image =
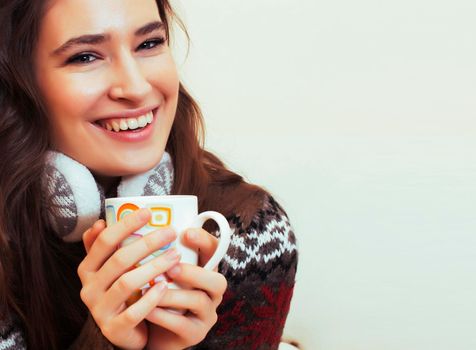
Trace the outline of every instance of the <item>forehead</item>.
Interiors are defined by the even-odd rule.
[[[44,39],[54,45],[58,45],[73,37],[86,34],[96,34],[110,32],[120,34],[126,34],[149,22],[156,21],[160,19],[157,6],[155,0],[51,0],[47,7],[42,20],[40,34],[40,40]]]

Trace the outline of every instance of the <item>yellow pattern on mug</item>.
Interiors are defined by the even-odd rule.
[[[172,215],[171,208],[162,206],[161,207],[153,206],[148,206],[148,208],[152,213],[152,215],[148,225],[152,227],[164,227],[169,226],[172,220]]]

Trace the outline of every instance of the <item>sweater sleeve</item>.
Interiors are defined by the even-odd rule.
[[[272,197],[268,196],[263,206],[256,214],[248,227],[244,227],[238,216],[234,216],[229,219],[233,232],[230,246],[226,255],[220,264],[219,269],[225,276],[228,282],[228,287],[222,303],[218,309],[218,320],[205,339],[192,349],[199,350],[205,349],[216,350],[230,349],[235,350],[265,350],[278,348],[288,312],[293,292],[297,262],[297,248],[294,234],[285,212]]]
[[[87,350],[91,349],[98,350],[111,350],[116,349],[103,335],[93,319],[92,316],[89,315],[78,337],[74,342],[67,350]]]

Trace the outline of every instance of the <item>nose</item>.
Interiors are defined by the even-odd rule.
[[[141,67],[140,64],[132,55],[124,54],[114,62],[111,74],[112,76],[112,82],[109,93],[110,97],[115,100],[121,100],[139,103],[144,100],[147,95],[151,92],[152,87],[147,78],[146,73]]]

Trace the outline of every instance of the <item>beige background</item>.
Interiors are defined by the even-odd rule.
[[[476,350],[476,207],[475,116],[476,106],[476,2],[472,0],[437,1],[421,0],[380,1],[250,0],[175,0],[188,27],[192,41],[188,58],[184,58],[182,45],[175,51],[182,77],[203,108],[208,128],[208,147],[221,156],[232,168],[273,192],[287,210],[298,236],[301,254],[295,296],[285,333],[300,339],[307,349],[338,350]]]

